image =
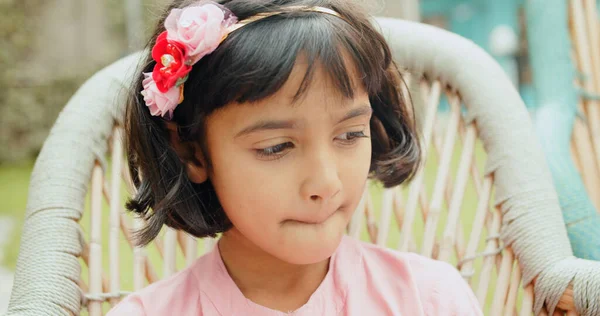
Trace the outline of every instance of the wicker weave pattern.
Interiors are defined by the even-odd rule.
[[[373,242],[423,254],[454,263],[471,282],[478,298],[491,315],[530,315],[533,310],[540,312],[545,301],[551,313],[562,298],[568,300],[559,305],[568,311],[576,309],[584,315],[600,315],[600,307],[585,303],[599,296],[600,266],[592,262],[573,259],[555,193],[546,166],[523,103],[499,66],[475,45],[457,36],[429,26],[390,19],[379,19],[383,34],[388,37],[398,63],[412,72],[435,80],[421,85],[425,103],[423,127],[423,144],[427,151],[428,166],[419,172],[406,191],[396,189],[366,192],[349,228],[349,235],[370,238]],[[123,255],[121,241],[129,242],[129,229],[140,224],[124,216],[119,195],[124,170],[118,118],[122,117],[120,88],[129,81],[140,55],[136,54],[121,60],[99,73],[81,88],[62,113],[37,161],[32,178],[26,221],[9,315],[76,315],[86,305],[90,315],[101,315],[104,301],[116,302],[126,288],[135,290],[175,272],[214,244],[212,240],[203,243],[202,248],[183,234],[169,230],[149,249],[130,248],[131,260]],[[79,225],[89,182],[91,228],[84,234]],[[441,95],[447,92],[451,110],[445,119],[436,112]],[[119,273],[124,265],[133,268],[133,284],[128,288]],[[516,303],[520,284],[527,285],[519,310]],[[148,254],[154,250],[162,268],[162,274]],[[109,220],[103,222],[103,203],[110,209]],[[88,277],[82,276],[78,258],[82,259]],[[102,247],[109,247],[109,258],[102,258]],[[574,291],[562,297],[570,282]],[[461,113],[461,99],[469,111]],[[107,151],[112,155],[111,164],[105,159]],[[487,154],[479,149],[479,138]],[[522,269],[514,265],[516,257]],[[456,174],[451,173],[457,160]],[[535,293],[531,284],[536,279]],[[102,242],[105,233],[109,242]]]
[[[491,315],[503,315],[503,310],[516,312],[516,300],[521,278],[520,271],[514,264],[514,255],[510,249],[504,250],[499,247],[500,210],[489,207],[493,181],[491,175],[483,178],[481,167],[475,164],[476,129],[474,124],[466,125],[460,111],[460,101],[456,94],[448,93],[451,106],[446,128],[442,125],[444,121],[434,124],[438,113],[437,109],[441,93],[441,84],[422,82],[421,87],[428,104],[425,128],[425,145],[431,145],[430,159],[440,158],[422,169],[406,191],[399,188],[386,190],[376,189],[366,190],[362,201],[349,227],[348,233],[355,238],[365,238],[380,245],[396,247],[401,251],[411,251],[458,265],[465,278],[471,281],[482,307],[489,297]],[[144,249],[135,249],[131,240],[132,221],[123,213],[121,199],[112,199],[120,193],[121,178],[128,179],[127,169],[123,168],[121,143],[119,139],[120,128],[116,125],[111,144],[112,160],[112,174],[110,182],[104,178],[102,166],[96,165],[92,174],[91,217],[90,246],[86,244],[84,249],[96,249],[95,253],[84,252],[84,263],[89,267],[89,286],[83,281],[79,281],[91,313],[100,313],[101,302],[117,303],[119,297],[129,292],[121,291],[119,273],[122,265],[119,261],[119,240],[124,238],[135,253],[133,266],[134,286],[136,290],[159,279],[157,267],[144,253]],[[199,248],[197,241],[180,232],[165,228],[164,236],[153,243],[163,267],[161,277],[169,276],[184,265],[177,265],[177,256],[183,257],[187,266],[203,252],[209,250],[212,244]],[[476,197],[470,199],[471,209],[478,209],[462,217],[460,212],[466,208],[463,202],[466,188]],[[102,269],[101,249],[108,246],[110,255],[108,268]],[[102,223],[102,199],[110,209],[110,223]],[[108,226],[108,243],[102,242],[101,225]],[[466,235],[461,219],[472,224],[470,235]],[[456,175],[451,177],[450,170],[457,162],[459,167]],[[432,175],[436,177],[435,183],[427,183],[426,178],[433,180]],[[475,270],[473,262],[477,257],[479,261]],[[484,159],[483,149],[476,152]],[[490,287],[492,280],[497,283],[495,287]],[[400,241],[390,239],[394,234]],[[487,239],[483,240],[484,232]]]

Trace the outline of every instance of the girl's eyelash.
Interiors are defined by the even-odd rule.
[[[264,158],[278,159],[284,156],[286,151],[294,147],[294,144],[291,142],[286,142],[269,147],[255,150],[258,156]],[[346,139],[338,139],[346,145],[350,145],[355,143],[359,138],[369,138],[363,131],[358,131],[354,132],[348,132],[341,135],[346,135]]]
[[[348,132],[341,135],[347,135],[346,138],[346,139],[339,140],[345,143],[350,144],[354,143],[357,139],[362,138],[366,138],[370,137],[368,136],[363,132],[365,131],[358,131],[354,132]]]
[[[256,153],[257,153],[259,157],[269,157],[274,158],[272,157],[279,158],[276,156],[282,156],[282,153],[288,149],[292,148],[294,146],[292,142],[287,142],[285,143],[284,143],[269,147],[262,149],[256,149]]]

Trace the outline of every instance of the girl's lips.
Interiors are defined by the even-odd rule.
[[[337,207],[334,212],[323,213],[319,213],[318,216],[297,218],[290,219],[283,221],[286,222],[294,222],[304,224],[321,224],[326,221],[342,208],[341,207]]]

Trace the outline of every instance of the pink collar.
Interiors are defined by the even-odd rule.
[[[352,284],[361,284],[357,278],[361,275],[357,270],[362,260],[362,256],[357,246],[345,235],[338,248],[331,258],[329,265],[329,270],[325,278],[306,304],[290,314],[299,316],[308,315],[313,316],[317,314],[324,315],[335,315],[340,313],[345,306],[348,289]],[[215,246],[213,250],[208,254],[206,260],[200,260],[193,270],[194,274],[199,282],[200,289],[210,300],[221,315],[285,315],[287,314],[257,304],[246,298],[229,275],[221,258],[218,246]],[[206,274],[201,271],[211,271],[212,273]]]

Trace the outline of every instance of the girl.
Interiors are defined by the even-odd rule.
[[[151,42],[151,49],[127,106],[126,129],[129,162],[137,193],[126,206],[146,219],[146,225],[138,234],[140,245],[149,244],[165,224],[200,238],[223,233],[216,247],[185,270],[125,298],[108,315],[356,315],[482,315],[476,299],[463,279],[450,265],[406,253],[399,253],[344,237],[346,227],[359,202],[368,177],[382,181],[388,188],[408,180],[419,165],[420,151],[412,113],[401,92],[401,78],[388,46],[362,10],[347,0],[233,0],[220,2],[177,0],[168,9]]]

